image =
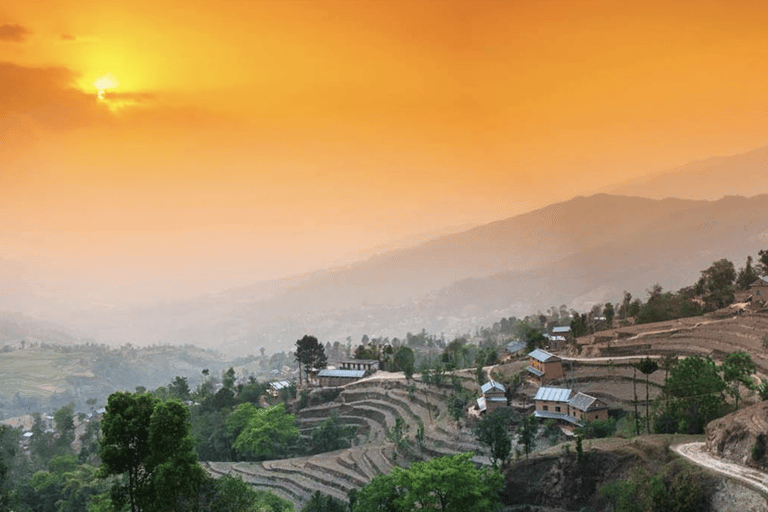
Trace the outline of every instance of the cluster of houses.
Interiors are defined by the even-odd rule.
[[[527,354],[528,362],[526,369],[528,378],[539,387],[534,398],[534,416],[538,418],[560,420],[573,425],[579,426],[589,421],[608,419],[608,405],[597,398],[568,388],[548,387],[547,383],[564,378],[562,359],[544,349],[536,349]],[[507,406],[506,391],[504,385],[491,379],[480,387],[482,396],[477,399],[477,407],[481,413],[489,413],[498,408]],[[547,336],[550,342],[550,347],[557,347],[568,341],[570,334],[570,327],[555,327]],[[511,342],[506,348],[509,355],[515,356],[521,354],[525,348],[525,344],[518,342]]]

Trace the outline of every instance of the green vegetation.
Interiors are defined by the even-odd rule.
[[[673,462],[666,465],[656,474],[652,476],[643,468],[636,468],[628,480],[617,480],[601,486],[598,493],[611,504],[615,512],[666,512],[670,511],[689,512],[700,512],[709,509],[713,490],[712,479],[700,470],[691,468],[679,462]]]
[[[413,463],[409,469],[395,467],[391,475],[380,475],[355,494],[351,512],[385,511],[390,512],[408,512],[419,509],[433,509],[445,512],[491,512],[499,509],[500,505],[499,493],[503,484],[502,476],[497,472],[478,471],[471,462],[471,454],[458,454],[454,456],[441,457],[425,462]]]
[[[511,448],[511,439],[508,432],[508,428],[511,421],[512,414],[512,410],[508,408],[500,408],[482,417],[475,428],[475,434],[479,442],[490,450],[490,458],[493,466],[496,468],[505,464],[509,457]]]

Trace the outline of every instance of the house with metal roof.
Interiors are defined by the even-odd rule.
[[[379,360],[371,360],[355,359],[353,360],[341,361],[339,365],[341,369],[352,370],[363,370],[369,372],[376,372],[379,368]]]
[[[317,377],[321,387],[329,387],[340,386],[351,383],[364,377],[368,373],[364,370],[334,369],[323,369],[318,372]]]
[[[496,409],[507,406],[506,389],[504,385],[492,379],[481,386],[482,397],[478,398],[477,405],[480,412],[491,412]]]
[[[279,396],[280,390],[290,387],[291,383],[286,380],[282,381],[277,381],[269,383],[269,391],[271,395],[275,397]]]
[[[575,425],[583,425],[586,421],[591,421],[608,419],[608,406],[600,400],[589,395],[566,388],[541,387],[534,398],[535,406],[534,416],[538,418],[562,420]]]
[[[569,400],[569,415],[576,418],[581,422],[600,420],[608,420],[608,405],[596,398],[586,394],[579,392]]]
[[[530,377],[541,386],[548,381],[558,379],[563,377],[562,360],[558,357],[542,349],[536,349],[528,354],[529,364],[526,369]]]
[[[521,352],[526,348],[526,344],[522,342],[516,341],[515,342],[511,342],[506,345],[505,349],[507,354],[513,356],[517,355]]]

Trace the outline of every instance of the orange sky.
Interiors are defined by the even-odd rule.
[[[739,153],[768,144],[765,62],[768,55],[768,8],[762,2],[652,1],[384,1],[146,0],[27,0],[0,4],[0,258],[23,262],[26,278],[53,293],[86,293],[93,300],[201,292],[341,261],[348,253],[407,235],[449,226],[490,221],[702,158]],[[109,72],[121,82],[100,101],[93,81]]]

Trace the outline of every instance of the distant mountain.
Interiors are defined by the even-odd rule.
[[[521,316],[563,304],[583,309],[608,300],[618,302],[624,289],[639,297],[656,282],[671,290],[693,283],[702,269],[723,256],[742,266],[746,256],[768,247],[768,194],[751,198],[728,197],[715,201],[669,199],[659,200],[601,194],[583,197],[388,253],[351,265],[265,285],[257,285],[189,301],[179,301],[141,310],[110,312],[108,317],[112,336],[137,335],[142,342],[195,343],[237,353],[253,352],[262,346],[270,350],[288,348],[304,333],[314,333],[324,340],[360,339],[361,334],[397,336],[423,328],[448,335],[491,324],[502,316]]]
[[[0,348],[5,347],[18,348],[24,345],[29,346],[36,344],[67,346],[83,343],[92,342],[92,339],[84,339],[64,327],[53,323],[36,320],[20,313],[0,311]]]
[[[716,157],[690,163],[667,172],[621,185],[609,190],[613,194],[645,197],[658,199],[672,197],[687,199],[703,199],[714,200],[727,195],[739,195],[749,197],[768,192],[768,146],[742,154],[725,157]]]

